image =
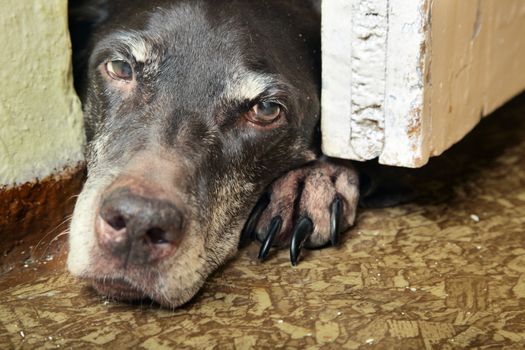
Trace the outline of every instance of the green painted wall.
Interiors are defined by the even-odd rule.
[[[7,185],[21,184],[37,178],[41,179],[61,170],[65,167],[75,165],[82,160],[82,149],[84,142],[82,118],[79,101],[74,92],[71,75],[70,43],[67,31],[67,0],[2,0],[2,9],[0,13],[0,123],[0,186]]]

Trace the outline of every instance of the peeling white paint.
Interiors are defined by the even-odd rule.
[[[388,0],[335,0],[333,1],[324,1],[322,10],[323,18],[322,32],[323,46],[323,97],[322,104],[323,112],[322,127],[324,135],[323,145],[325,153],[334,156],[362,160],[378,157],[383,147],[385,71],[386,44],[388,19],[387,6]]]
[[[407,130],[420,123],[418,111],[422,110],[423,98],[422,72],[420,68],[421,42],[425,40],[424,19],[421,12],[426,0],[411,1],[395,0],[336,0],[323,2],[323,113],[323,149],[327,155],[358,160],[367,160],[379,157],[382,163],[400,165],[413,165],[421,154],[412,152],[421,140],[407,137]]]
[[[351,38],[352,50],[352,56],[351,89],[352,93],[351,118],[351,147],[360,159],[371,159],[379,156],[383,148],[384,138],[384,108],[386,75],[386,46],[388,30],[388,0],[352,0],[353,17]]]
[[[425,44],[427,37],[425,26],[427,18],[426,8],[427,0],[409,1],[398,0],[389,2],[389,34],[387,48],[385,106],[385,145],[379,159],[380,163],[384,164],[404,166],[416,166],[423,165],[428,159],[428,155],[423,154],[423,135],[421,131],[423,120],[424,98],[424,52],[422,48]]]
[[[420,167],[427,163],[429,158],[440,154],[467,134],[479,120],[525,89],[525,73],[521,59],[525,54],[525,0],[446,1],[439,0],[324,0],[323,5],[323,88],[322,113],[323,151],[330,156],[364,161],[378,157],[381,164],[409,167]]]

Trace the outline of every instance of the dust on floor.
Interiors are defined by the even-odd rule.
[[[286,347],[290,348],[405,349],[457,349],[467,347],[525,349],[525,95],[521,95],[484,122],[471,135],[443,157],[433,160],[429,167],[411,173],[413,186],[423,189],[413,203],[387,209],[365,209],[360,212],[357,226],[345,235],[342,247],[307,252],[297,268],[290,267],[287,251],[275,252],[263,265],[256,261],[258,246],[254,244],[240,251],[237,258],[213,276],[191,303],[175,311],[165,310],[150,304],[128,305],[106,300],[67,274],[64,268],[66,249],[63,238],[39,246],[38,254],[18,249],[11,253],[21,255],[11,266],[3,266],[0,282],[0,347],[21,348],[184,348],[237,349]]]

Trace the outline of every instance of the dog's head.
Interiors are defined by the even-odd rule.
[[[88,138],[88,179],[76,205],[70,232],[69,270],[75,275],[88,280],[102,293],[121,299],[150,298],[166,306],[175,307],[189,300],[203,284],[206,277],[236,252],[242,227],[255,203],[266,187],[281,174],[315,158],[318,151],[316,133],[319,115],[318,19],[304,1],[277,1],[112,1],[104,12],[105,19],[99,22],[92,37],[87,61],[83,100]]]

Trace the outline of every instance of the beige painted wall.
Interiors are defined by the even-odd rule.
[[[82,160],[82,149],[84,142],[83,124],[79,101],[73,90],[71,74],[70,45],[67,29],[67,0],[2,0],[2,11],[0,11],[0,42],[2,50],[0,57],[0,187],[7,185],[21,184],[37,178],[41,179],[66,167],[75,165]]]

